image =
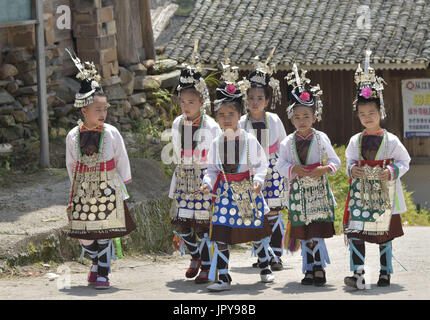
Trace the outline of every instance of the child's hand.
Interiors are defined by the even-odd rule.
[[[309,175],[309,171],[303,166],[301,165],[297,165],[292,168],[292,173],[294,173],[300,178],[304,177]]]
[[[391,177],[391,173],[389,169],[384,169],[382,173],[380,174],[380,178],[382,182],[388,181]]]
[[[361,168],[357,166],[353,166],[351,170],[351,174],[353,178],[361,178],[363,175],[364,174],[364,170]]]
[[[203,184],[200,189],[200,190],[204,195],[205,193],[205,195],[210,193],[210,189],[209,185],[205,184]]]
[[[328,173],[331,170],[330,167],[326,166],[319,166],[315,168],[309,173],[309,177],[315,179],[319,178],[324,175]]]
[[[261,191],[261,184],[259,182],[255,181],[254,180],[253,187],[253,191],[257,194],[259,194]]]

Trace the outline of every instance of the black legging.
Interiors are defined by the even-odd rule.
[[[190,227],[179,226],[176,231],[184,241],[185,244],[193,259],[202,259],[202,267],[201,265],[202,270],[209,270],[210,266],[209,262],[210,260],[210,254],[208,246],[206,240],[200,252],[197,241],[196,234],[200,240],[201,239],[205,238],[205,233],[207,238],[210,231],[206,228],[199,228],[193,229]]]

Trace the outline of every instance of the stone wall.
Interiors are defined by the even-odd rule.
[[[73,107],[74,97],[79,88],[79,83],[75,77],[77,71],[73,63],[64,49],[72,47],[83,60],[91,60],[95,62],[99,71],[103,77],[102,86],[112,107],[109,109],[107,121],[122,131],[131,131],[143,123],[147,126],[152,126],[159,130],[170,126],[175,113],[171,114],[171,104],[166,101],[160,104],[156,94],[161,89],[171,90],[176,86],[180,72],[177,68],[177,62],[172,60],[148,60],[134,65],[120,66],[116,58],[116,35],[113,8],[109,1],[93,0],[81,0],[73,1],[73,18],[72,30],[58,30],[55,23],[58,16],[56,9],[60,4],[70,5],[70,0],[44,0],[44,7],[47,84],[50,138],[64,137],[80,117],[80,111]],[[38,139],[37,81],[34,26],[0,29],[0,147],[0,151],[5,150],[19,152],[26,139]]]

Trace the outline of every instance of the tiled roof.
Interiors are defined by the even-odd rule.
[[[257,55],[265,59],[273,47],[277,47],[272,61],[279,65],[278,69],[287,69],[295,62],[301,65],[307,65],[316,69],[355,69],[357,64],[364,60],[365,49],[373,50],[372,63],[383,68],[426,68],[430,60],[430,39],[429,35],[430,17],[430,1],[426,0],[205,0],[197,0],[195,7],[176,35],[166,46],[165,55],[180,62],[189,60],[193,50],[194,40],[199,39],[199,51],[204,63],[214,65],[223,59],[225,46],[229,49],[231,62],[246,70],[252,63],[251,59]],[[357,20],[365,14],[359,8],[364,5],[369,5],[371,29],[357,28]]]

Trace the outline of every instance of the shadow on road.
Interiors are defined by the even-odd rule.
[[[195,284],[193,280],[175,280],[166,283],[166,287],[170,288],[170,292],[191,293],[203,294],[222,295],[232,295],[230,294],[238,295],[242,294],[251,295],[257,295],[263,293],[265,289],[271,285],[260,282],[253,283],[247,284],[242,284],[238,283],[233,280],[230,290],[219,292],[211,292],[206,288],[212,283],[210,282],[203,284]],[[256,274],[256,280],[260,279],[259,278],[259,274]]]
[[[247,267],[237,267],[231,266],[233,267],[230,267],[231,272],[237,273],[248,274],[254,274],[259,275],[260,271],[260,269],[259,268],[255,268],[251,266]],[[288,267],[284,266],[282,271],[293,269],[292,267]],[[274,272],[276,278],[276,275],[278,271],[277,271]]]
[[[250,274],[255,274],[257,277],[259,274],[259,268],[253,268],[252,266],[246,267],[236,267],[232,266],[230,268],[232,275],[233,273]]]
[[[94,297],[99,295],[117,293],[115,292],[122,291],[132,291],[129,289],[121,289],[114,287],[108,288],[110,289],[98,290],[93,288],[89,286],[79,285],[81,286],[73,286],[69,289],[64,289],[58,290],[61,292],[71,296]]]
[[[327,284],[321,287],[313,286],[314,285],[308,286],[303,285],[298,281],[296,282],[290,282],[286,283],[284,287],[280,288],[276,288],[274,289],[280,291],[284,294],[298,294],[316,292],[327,292],[336,290],[335,286],[333,285]]]
[[[361,290],[346,286],[343,287],[344,292],[349,294],[358,296],[363,295],[378,295],[396,292],[406,291],[406,290],[403,286],[396,284],[392,284],[388,287],[379,287],[375,284],[371,284],[370,289],[367,289]]]
[[[199,291],[203,291],[203,293],[207,291],[206,287],[211,283],[203,284],[197,284],[192,280],[185,280],[181,279],[179,280],[175,280],[167,282],[166,283],[166,287],[171,288],[170,290],[171,292],[190,293],[199,293]]]
[[[211,292],[207,291],[212,295],[233,295],[231,294],[238,295],[243,294],[247,295],[252,296],[258,295],[264,293],[264,290],[269,288],[270,287],[270,283],[263,283],[259,281],[260,277],[258,273],[255,280],[259,282],[245,284],[235,283],[235,281],[233,280],[230,291],[215,292]]]

